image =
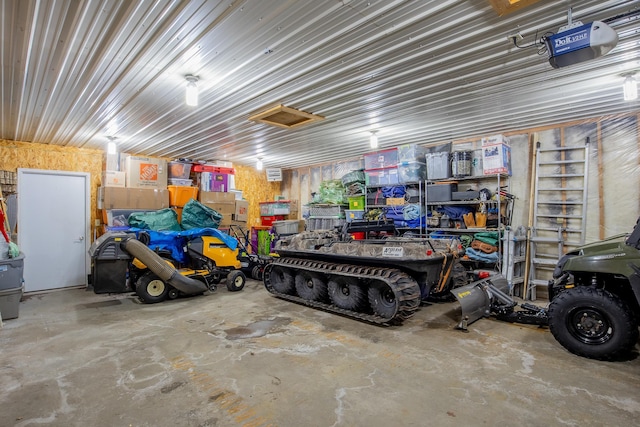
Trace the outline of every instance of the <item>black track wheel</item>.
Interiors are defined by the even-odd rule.
[[[586,287],[578,287],[562,291],[550,304],[548,313],[550,331],[558,342],[569,351],[577,355],[598,360],[615,360],[631,351],[638,339],[638,325],[629,307],[619,297],[605,290]]]
[[[238,270],[233,270],[226,276],[226,285],[228,290],[232,292],[239,291],[243,289],[246,282],[246,276],[242,271]]]
[[[170,288],[171,287],[166,284],[156,275],[152,272],[149,271],[139,278],[136,284],[136,294],[146,303],[157,303],[163,301],[167,298]]]
[[[351,277],[333,276],[327,284],[329,296],[334,305],[340,308],[357,312],[361,312],[365,311],[367,303],[366,296],[366,291],[361,287],[357,278]]]
[[[306,300],[319,301],[324,302],[328,301],[328,289],[327,284],[321,275],[306,271],[299,271],[295,277],[295,287],[297,292],[300,297]]]
[[[271,284],[276,292],[289,295],[293,295],[295,291],[295,286],[294,277],[291,271],[285,267],[277,266],[273,266],[270,276],[271,278]]]
[[[375,314],[387,318],[393,318],[398,310],[398,301],[392,289],[387,284],[378,282],[379,283],[372,283],[368,290],[368,300]]]

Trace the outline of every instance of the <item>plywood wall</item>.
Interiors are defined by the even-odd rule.
[[[100,150],[58,146],[46,144],[0,140],[0,169],[16,172],[18,168],[81,172],[89,173],[91,178],[91,217],[92,235],[96,217],[99,218],[96,206],[97,194],[97,189],[100,185],[101,175],[103,169],[104,151]]]
[[[258,172],[254,167],[239,165],[234,165],[235,173],[235,188],[243,191],[243,198],[249,201],[248,226],[260,225],[260,219],[259,202],[268,201],[274,201],[276,196],[281,194],[281,182],[268,182],[266,178],[266,174],[264,170]]]
[[[97,208],[97,189],[101,183],[101,175],[104,168],[104,151],[100,150],[57,146],[45,144],[0,140],[0,170],[16,171],[20,168],[81,172],[89,173],[91,177],[91,224],[93,229],[96,219],[100,217]],[[244,198],[249,201],[249,225],[260,225],[259,202],[264,201],[273,201],[276,195],[281,195],[280,182],[267,182],[265,171],[258,171],[252,167],[235,165],[236,175],[236,188],[242,190]]]

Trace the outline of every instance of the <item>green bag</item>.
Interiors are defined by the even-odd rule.
[[[479,232],[474,234],[475,239],[493,246],[498,246],[499,239],[500,237],[498,232]]]
[[[219,224],[223,217],[223,215],[211,208],[199,202],[194,199],[190,199],[185,205],[182,212],[182,223],[181,221],[182,228],[186,230],[196,228],[218,228]]]
[[[135,212],[130,214],[128,218],[128,224],[132,227],[136,227],[142,229],[147,229],[155,231],[181,231],[182,229],[177,218],[177,213],[172,209],[166,208],[161,210],[146,212]]]

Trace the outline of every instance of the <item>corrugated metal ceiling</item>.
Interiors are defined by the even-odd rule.
[[[611,23],[621,38],[616,48],[605,57],[554,70],[536,48],[516,49],[506,36],[519,30],[525,38],[521,44],[531,44],[535,37],[566,24],[568,7],[573,6],[573,17],[587,23],[638,10],[639,1],[542,1],[504,16],[498,16],[487,0],[389,1],[252,0],[240,1],[139,1],[3,0],[2,4],[2,81],[1,130],[3,139],[104,149],[109,136],[116,136],[120,151],[136,154],[209,160],[218,158],[249,165],[261,156],[266,166],[289,168],[343,159],[368,152],[368,130],[377,129],[381,148],[415,142],[424,144],[484,135],[590,117],[638,110],[638,103],[622,101],[622,73],[640,68],[638,20],[633,16]],[[326,117],[322,122],[295,129],[282,129],[247,120],[249,116],[279,103]],[[198,108],[185,105],[185,75],[199,75],[200,102]]]

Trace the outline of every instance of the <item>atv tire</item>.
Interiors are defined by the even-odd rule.
[[[623,300],[606,290],[584,287],[576,287],[562,292],[554,298],[549,307],[549,329],[557,341],[569,351],[577,355],[598,360],[617,360],[631,351],[638,339],[638,325],[631,310]]]
[[[164,301],[167,297],[169,293],[170,287],[161,280],[157,275],[150,271],[140,277],[136,283],[136,294],[146,303],[156,303]]]

